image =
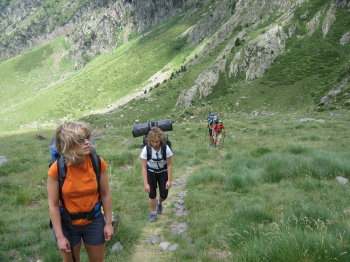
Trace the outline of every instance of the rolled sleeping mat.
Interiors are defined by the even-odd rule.
[[[133,137],[137,137],[145,135],[147,135],[151,128],[152,127],[156,126],[160,128],[164,132],[173,130],[172,126],[172,122],[171,119],[164,119],[166,120],[161,120],[154,122],[145,123],[137,124],[132,126],[132,131]]]

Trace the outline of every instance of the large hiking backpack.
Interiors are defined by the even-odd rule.
[[[171,145],[172,145],[170,140],[168,134],[164,134],[165,136],[165,145],[162,146],[162,159],[165,160],[166,160],[166,146],[168,145],[171,150]],[[147,160],[150,160],[151,158],[151,147],[149,144],[148,146],[147,135],[144,135],[143,138],[143,145],[142,143],[141,148],[145,147],[146,145],[147,155]]]
[[[207,121],[210,126],[214,126],[213,125],[218,123],[220,119],[219,119],[218,115],[214,113],[210,113],[208,117]]]

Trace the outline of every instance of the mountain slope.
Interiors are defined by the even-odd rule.
[[[90,62],[83,68],[76,71],[68,53],[73,49],[66,36],[14,58],[3,61],[0,65],[1,78],[0,85],[1,95],[6,98],[0,102],[1,109],[2,133],[27,127],[53,126],[61,121],[78,118],[96,112],[108,112],[137,94],[146,93],[144,97],[126,106],[130,122],[138,121],[149,121],[147,115],[140,115],[139,109],[131,104],[144,104],[146,111],[155,104],[163,108],[158,116],[172,116],[179,120],[190,117],[202,117],[208,110],[225,111],[229,113],[260,111],[271,112],[281,112],[293,110],[321,110],[347,107],[349,103],[349,91],[350,41],[348,35],[350,31],[349,1],[329,0],[292,1],[288,0],[263,2],[226,0],[202,2],[183,3],[182,13],[163,24],[120,45],[112,51],[93,58],[87,58]],[[123,115],[117,110],[115,115]]]

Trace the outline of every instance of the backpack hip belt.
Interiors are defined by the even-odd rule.
[[[158,169],[154,169],[148,166],[147,167],[148,171],[155,173],[162,173],[166,171],[167,171],[167,165],[165,164],[163,168]]]
[[[61,206],[59,207],[62,220],[66,220],[68,219],[70,221],[80,219],[86,219],[90,221],[92,221],[98,217],[102,214],[101,209],[101,202],[99,201],[93,208],[91,211],[87,212],[69,213],[67,209]]]

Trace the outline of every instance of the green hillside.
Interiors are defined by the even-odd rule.
[[[143,37],[137,38],[109,53],[100,56],[92,61],[84,68],[78,72],[74,71],[65,57],[61,55],[64,51],[59,48],[65,44],[63,39],[29,52],[0,64],[0,69],[3,74],[1,78],[1,88],[4,98],[1,102],[1,118],[5,120],[1,128],[4,131],[17,130],[19,125],[35,122],[47,122],[65,117],[73,119],[84,115],[95,109],[102,109],[121,98],[138,90],[142,84],[146,83],[148,78],[160,70],[172,70],[180,65],[189,53],[190,49],[182,49],[185,42],[181,39],[175,39],[186,27],[176,19],[154,30]],[[66,77],[67,73],[72,73]]]
[[[239,30],[234,31],[230,37],[206,55],[195,58],[195,54],[201,51],[202,46],[197,47],[186,44],[186,37],[180,35],[197,22],[205,10],[200,9],[190,17],[185,13],[150,31],[133,39],[110,52],[101,55],[90,61],[86,67],[77,71],[66,57],[69,46],[62,37],[44,46],[37,48],[0,64],[1,79],[0,83],[1,97],[0,105],[1,133],[24,131],[23,127],[32,128],[55,125],[61,119],[74,119],[88,115],[94,110],[106,108],[120,99],[141,89],[148,83],[148,79],[158,72],[167,72],[168,81],[160,85],[160,91],[151,92],[153,97],[167,97],[156,103],[163,109],[162,113],[165,117],[176,111],[175,117],[185,114],[196,115],[213,109],[222,112],[249,112],[258,110],[282,112],[293,110],[315,110],[322,97],[339,81],[344,77],[349,76],[350,45],[340,46],[339,39],[350,28],[349,15],[346,11],[339,11],[328,37],[324,39],[320,25],[312,35],[298,39],[298,35],[305,31],[305,22],[300,21],[300,15],[310,4],[306,4],[295,15],[294,21],[299,23],[295,36],[288,39],[286,43],[286,52],[278,57],[262,78],[245,82],[243,73],[236,77],[229,77],[228,70],[220,75],[219,83],[214,87],[214,93],[202,100],[194,101],[195,108],[183,109],[174,107],[180,91],[192,86],[198,76],[215,59],[227,42],[237,34]],[[337,96],[336,101],[323,109],[334,109],[339,106],[343,107],[349,87],[342,90]],[[233,49],[226,65],[230,64],[234,56],[250,39],[243,39],[242,43]],[[127,111],[129,123],[139,114],[138,107]],[[251,39],[265,31],[263,27],[250,32]],[[195,63],[180,72],[181,66],[194,59]],[[311,7],[314,13],[321,7],[315,4]],[[169,79],[171,74],[176,72],[175,78]],[[143,121],[150,119],[143,114]],[[153,102],[144,109],[151,108]]]

